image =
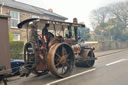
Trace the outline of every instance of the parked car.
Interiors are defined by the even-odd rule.
[[[15,59],[11,59],[11,64],[12,74],[11,72],[10,76],[19,75],[21,73],[19,71],[20,67],[24,65],[24,60]]]

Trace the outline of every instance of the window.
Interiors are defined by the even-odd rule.
[[[17,28],[17,25],[20,21],[20,13],[15,11],[10,11],[11,21],[11,28]]]
[[[20,40],[20,34],[13,34],[13,40],[16,41]]]
[[[33,15],[32,14],[32,18],[39,18],[39,16]]]

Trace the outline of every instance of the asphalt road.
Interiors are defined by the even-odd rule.
[[[121,52],[113,54],[107,56],[103,56],[97,59],[95,64],[93,68],[77,68],[79,67],[74,68],[72,75],[68,77],[62,79],[58,79],[53,76],[50,74],[44,76],[36,77],[33,75],[27,78],[23,77],[25,78],[16,77],[9,79],[8,85],[128,85],[128,51],[125,51]]]

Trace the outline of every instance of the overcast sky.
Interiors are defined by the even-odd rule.
[[[36,6],[47,9],[50,8],[52,8],[54,12],[64,16],[68,18],[69,20],[67,21],[73,21],[71,20],[75,17],[77,17],[79,22],[83,22],[85,23],[87,27],[91,28],[90,22],[89,20],[89,16],[92,10],[96,9],[103,6],[113,3],[115,3],[119,1],[127,1],[125,0],[16,0],[22,2]]]

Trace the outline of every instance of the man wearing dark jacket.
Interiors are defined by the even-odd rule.
[[[43,46],[46,45],[47,45],[48,41],[48,30],[49,24],[45,24],[45,26],[42,30],[42,34]]]

